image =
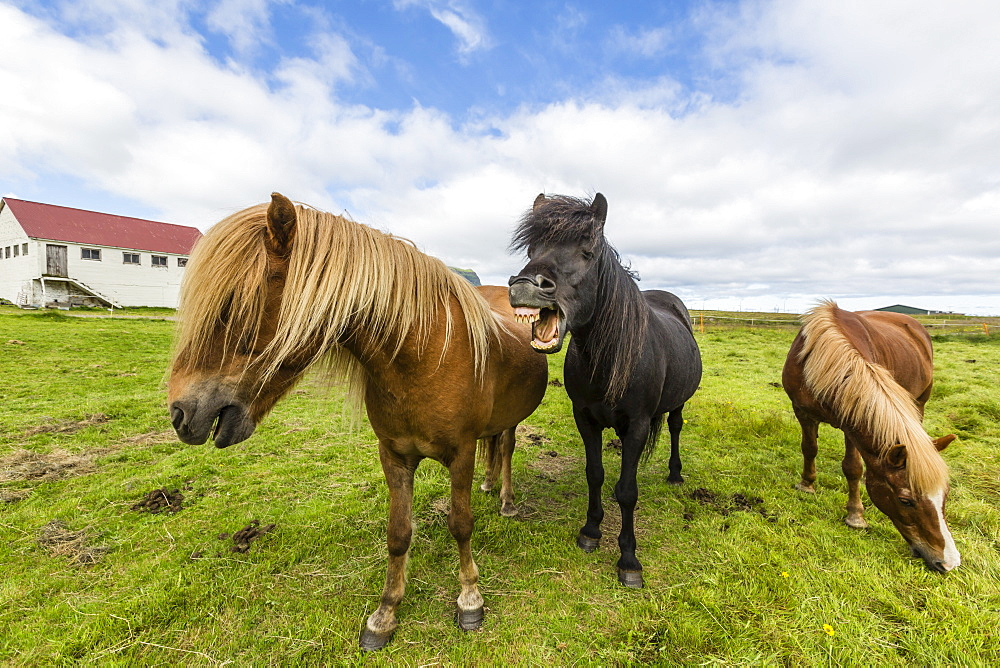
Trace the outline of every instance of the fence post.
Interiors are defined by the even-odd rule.
[[[989,327],[987,323],[983,323],[984,334],[989,335]]]
[[[699,315],[700,329],[700,333],[704,333],[704,317],[703,313],[700,313]]]

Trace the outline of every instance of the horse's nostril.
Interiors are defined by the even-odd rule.
[[[544,291],[550,292],[555,290],[556,286],[555,282],[539,274],[536,278],[536,282],[540,289]]]
[[[185,415],[183,409],[176,404],[175,404],[170,408],[171,421],[175,430],[179,430],[184,422]]]

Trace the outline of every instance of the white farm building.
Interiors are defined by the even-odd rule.
[[[67,305],[148,306],[177,307],[180,284],[191,248],[202,234],[195,228],[45,204],[4,197],[0,202],[0,297],[22,306]]]

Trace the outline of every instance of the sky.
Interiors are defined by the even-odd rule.
[[[0,195],[206,228],[233,212],[268,199],[272,191],[406,238],[453,266],[474,269],[485,283],[503,284],[524,265],[524,257],[506,251],[513,228],[539,192],[587,197],[602,192],[610,203],[605,235],[641,277],[640,288],[674,291],[692,309],[800,312],[826,297],[851,310],[901,304],[980,315],[1000,315],[1000,4],[994,0],[681,0],[648,2],[468,0],[87,0],[83,2],[0,0]]]

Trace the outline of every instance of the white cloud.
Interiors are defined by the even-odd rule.
[[[476,51],[490,48],[492,44],[483,19],[477,12],[461,0],[395,0],[394,5],[398,8],[418,7],[430,13],[432,17],[450,30],[458,41],[458,51],[461,56],[467,56]]]
[[[272,40],[270,25],[270,8],[271,0],[220,0],[206,15],[206,23],[210,29],[227,37],[237,54],[251,54],[258,50],[261,44]]]
[[[664,54],[669,47],[674,38],[673,32],[667,27],[661,27],[641,28],[636,31],[630,31],[621,26],[615,26],[610,32],[608,39],[608,46],[611,51],[647,58],[653,58]]]

